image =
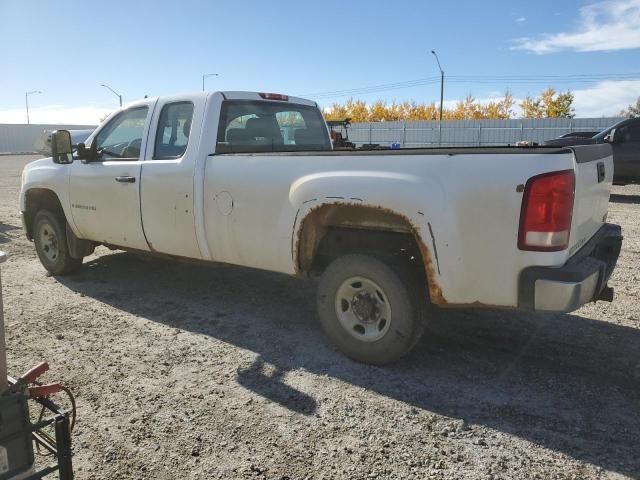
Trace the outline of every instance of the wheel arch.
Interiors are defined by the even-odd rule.
[[[24,216],[27,236],[31,241],[33,238],[33,225],[34,219],[38,211],[42,209],[46,209],[65,216],[64,208],[57,194],[52,189],[35,187],[25,191]]]
[[[304,213],[299,212],[294,227],[292,254],[297,274],[308,274],[318,267],[323,268],[323,264],[319,256],[345,253],[355,246],[369,250],[381,249],[385,251],[400,250],[411,252],[418,262],[427,284],[429,298],[432,304],[442,305],[447,303],[437,279],[437,256],[432,256],[432,249],[435,254],[435,244],[430,249],[421,234],[421,224],[429,224],[424,220],[412,219],[407,215],[382,206],[340,201],[319,204],[307,209]],[[336,240],[342,240],[343,246],[336,246]],[[419,211],[416,216],[424,216]]]

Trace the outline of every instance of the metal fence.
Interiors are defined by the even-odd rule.
[[[45,131],[51,131],[63,128],[71,130],[77,130],[92,129],[96,126],[78,125],[37,124],[25,125],[27,124],[0,124],[0,153],[31,153],[36,151],[41,147]]]
[[[398,143],[404,148],[434,146],[472,146],[513,144],[517,142],[526,140],[540,143],[567,133],[578,131],[601,131],[622,119],[620,118],[579,118],[496,120],[443,121],[441,126],[438,121],[400,121],[353,123],[349,129],[349,139],[357,144],[365,143],[387,145]]]
[[[575,131],[602,131],[622,118],[598,118],[491,120],[445,121],[440,125],[439,121],[401,121],[354,123],[349,129],[349,139],[357,144],[370,143],[386,145],[397,142],[404,148],[434,146],[472,146],[513,144],[519,141],[526,140],[540,143],[546,140]],[[16,124],[0,124],[0,153],[29,153],[37,150],[45,132],[63,128],[74,130],[92,129],[96,126],[41,124],[34,125]]]

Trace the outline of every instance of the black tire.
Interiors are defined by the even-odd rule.
[[[317,301],[321,325],[328,336],[344,354],[356,361],[376,365],[385,365],[396,361],[408,353],[418,342],[424,330],[426,307],[426,290],[418,275],[411,270],[403,259],[398,257],[385,259],[359,254],[348,254],[334,260],[323,273],[318,286]],[[373,340],[364,340],[364,329],[357,324],[352,328],[353,332],[341,323],[338,310],[356,312],[354,302],[347,306],[339,293],[350,280],[357,277],[371,281],[382,289],[382,295],[378,302],[383,305],[382,296],[388,300],[390,316],[388,328],[380,331],[381,338],[376,338],[377,334],[374,330]]]
[[[37,253],[40,261],[47,271],[54,275],[63,275],[71,273],[78,269],[82,263],[82,258],[74,258],[70,255],[67,242],[66,229],[66,221],[63,214],[58,214],[48,210],[40,210],[36,215],[34,219],[33,230],[33,235]]]

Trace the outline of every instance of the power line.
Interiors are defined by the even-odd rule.
[[[453,83],[467,84],[486,83],[507,82],[511,84],[537,84],[552,83],[559,84],[576,83],[581,84],[608,81],[614,81],[635,80],[640,79],[640,73],[631,73],[629,74],[593,74],[589,75],[585,74],[561,75],[543,75],[529,76],[525,75],[483,76],[475,76],[471,75],[467,76],[462,75],[458,76],[450,76],[449,81]]]
[[[352,94],[365,93],[373,93],[377,91],[393,90],[394,89],[425,85],[439,82],[439,77],[435,76],[433,77],[428,77],[414,80],[375,85],[342,90],[328,91],[317,93],[312,93],[302,94],[299,96],[305,96],[317,98],[336,96],[347,96]]]
[[[640,80],[640,73],[614,73],[610,74],[579,74],[557,75],[454,75],[448,76],[447,82],[458,84],[484,84],[507,83],[511,85],[548,85],[552,83],[556,85],[561,84],[584,84],[609,81]],[[374,93],[433,84],[439,82],[439,77],[427,77],[419,79],[339,90],[303,94],[299,96],[319,99],[327,99]]]
[[[608,73],[606,74],[575,74],[553,75],[453,75],[450,77],[469,79],[507,79],[511,78],[520,79],[518,78],[531,79],[542,78],[542,79],[565,78],[586,78],[605,79],[613,77],[638,77],[640,73]]]

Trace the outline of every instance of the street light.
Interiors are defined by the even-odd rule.
[[[121,108],[122,106],[122,96],[106,84],[101,84],[101,86],[106,88],[109,90],[119,98],[119,104]]]
[[[209,73],[207,74],[203,74],[202,77],[202,90],[204,93],[205,89],[205,79],[212,76],[219,76],[219,74],[217,73]]]
[[[444,77],[444,72],[440,64],[438,56],[435,50],[430,51],[434,56],[437,62],[438,67],[441,73],[440,105],[439,126],[439,145],[441,145],[442,130],[443,110],[443,99]]]
[[[25,92],[25,100],[26,108],[27,120],[27,124],[30,124],[29,111],[29,104],[28,99],[29,95],[36,94],[40,94],[43,92],[39,91],[27,91],[29,92]]]

